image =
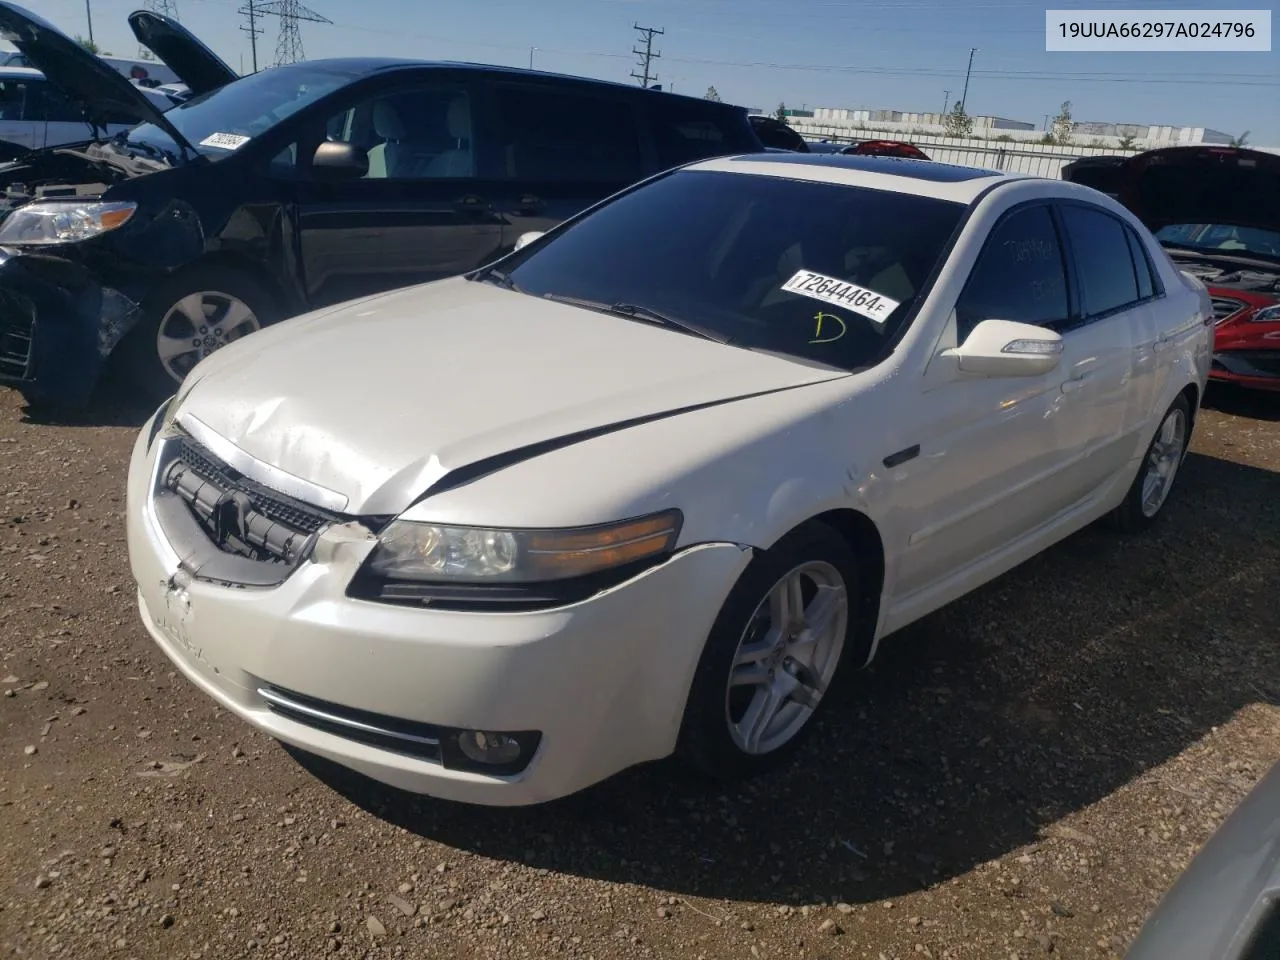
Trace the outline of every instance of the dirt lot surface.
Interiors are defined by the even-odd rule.
[[[665,763],[630,772],[582,796],[548,807],[509,811],[460,807],[397,793],[295,756],[220,710],[175,672],[138,625],[121,520],[126,459],[141,416],[121,413],[110,426],[30,423],[16,394],[0,392],[0,958],[478,957],[863,958],[878,960],[1117,957],[1189,858],[1280,753],[1280,402],[1219,395],[1203,413],[1176,497],[1157,529],[1134,540],[1091,529],[896,638],[828,716],[794,768],[723,794],[687,780]]]

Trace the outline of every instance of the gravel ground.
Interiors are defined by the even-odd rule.
[[[794,768],[723,794],[687,780],[667,763],[629,772],[581,796],[547,807],[508,811],[461,807],[401,794],[289,752],[218,709],[171,668],[137,623],[121,518],[127,456],[141,415],[126,409],[105,426],[31,423],[16,395],[0,390],[0,771],[0,957],[151,958],[479,957],[864,958],[875,960],[1118,956],[1193,853],[1280,754],[1280,398],[1211,395],[1175,498],[1157,530],[1134,540],[1091,529],[898,636],[828,715]]]

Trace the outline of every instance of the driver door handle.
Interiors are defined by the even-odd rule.
[[[1092,375],[1089,373],[1082,373],[1068,379],[1061,384],[1061,390],[1063,394],[1075,392],[1081,389],[1087,380]]]

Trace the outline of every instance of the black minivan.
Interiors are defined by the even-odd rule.
[[[108,359],[121,364],[128,383],[153,400],[169,395],[194,364],[220,346],[277,320],[354,298],[467,272],[511,250],[522,233],[544,230],[648,175],[698,158],[763,150],[742,108],[618,84],[497,67],[366,58],[302,62],[240,77],[175,21],[141,10],[128,18],[134,33],[192,89],[192,99],[161,114],[130,82],[38,16],[0,0],[0,33],[84,107],[90,124],[127,115],[139,125],[114,138],[32,153],[0,168],[0,381],[20,389],[30,402],[85,403]],[[369,343],[370,357],[395,345]]]

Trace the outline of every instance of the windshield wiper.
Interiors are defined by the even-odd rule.
[[[547,294],[543,297],[553,301],[586,308],[644,323],[676,330],[704,339],[723,344],[731,344],[731,339],[720,334],[684,320],[678,319],[646,306],[622,302],[610,304],[604,302],[555,294]]]
[[[511,277],[503,271],[490,267],[470,276],[469,279],[478,282],[486,282],[514,292],[522,292]]]

